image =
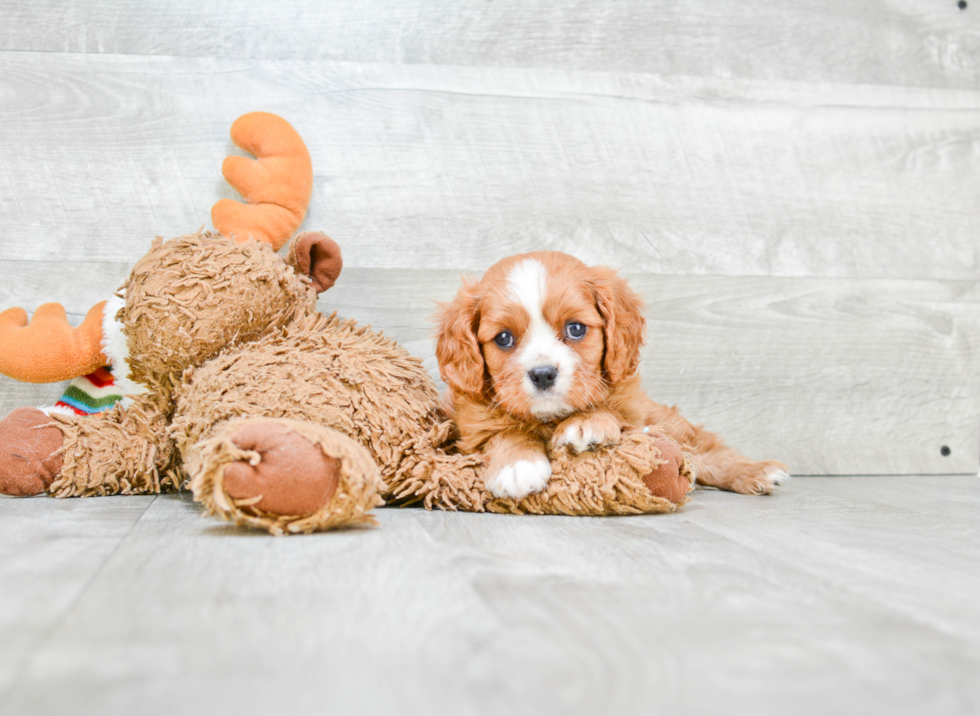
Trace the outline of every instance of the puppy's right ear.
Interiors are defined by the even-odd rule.
[[[475,280],[464,278],[464,284],[450,303],[440,304],[440,310],[436,315],[436,355],[442,378],[452,391],[480,398],[484,391],[485,365],[477,336],[480,294],[479,285]]]

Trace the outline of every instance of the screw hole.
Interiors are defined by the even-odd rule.
[[[966,10],[968,6],[968,4],[967,0],[959,0],[958,4],[957,2],[957,7],[962,11]]]
[[[940,451],[942,456],[946,457],[950,455],[951,453],[951,449],[947,446],[943,445],[945,446],[942,446]]]

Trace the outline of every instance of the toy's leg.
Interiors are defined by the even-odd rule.
[[[275,534],[312,532],[374,521],[367,511],[383,502],[379,494],[381,483],[379,470],[367,450],[337,431],[301,421],[263,418],[235,419],[218,426],[215,436],[191,446],[184,458],[195,500],[203,503],[209,512],[240,524],[265,529]]]
[[[496,499],[486,488],[484,481],[485,466],[479,454],[460,454],[455,452],[451,424],[436,425],[429,440],[420,439],[406,454],[399,469],[390,477],[388,487],[395,501],[403,504],[421,500],[427,508],[520,513],[582,515],[601,515],[673,512],[693,486],[693,479],[684,461],[682,451],[675,441],[661,434],[648,434],[635,430],[624,432],[618,444],[576,454],[564,447],[550,452],[552,476],[544,490],[518,500],[506,498]]]
[[[15,410],[0,423],[0,493],[27,495],[47,491],[54,496],[62,497],[159,492],[163,486],[177,487],[178,479],[172,467],[173,447],[167,433],[166,418],[149,400],[141,400],[124,409],[120,406],[96,415],[82,416],[46,415],[41,411],[29,408]]]
[[[693,478],[685,462],[681,448],[674,440],[663,434],[631,430],[623,433],[618,444],[576,454],[566,448],[551,452],[553,475],[545,492],[529,496],[516,505],[505,505],[501,500],[488,505],[488,509],[499,512],[501,508],[536,513],[584,514],[629,514],[673,512],[693,487]]]
[[[675,440],[684,447],[686,459],[699,484],[746,494],[769,494],[789,477],[788,470],[784,464],[776,461],[760,461],[752,460],[724,444],[718,436],[690,423],[673,409],[650,402],[652,409],[647,421],[651,428],[661,431]]]

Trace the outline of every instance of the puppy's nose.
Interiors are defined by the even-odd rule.
[[[549,388],[555,383],[558,372],[556,368],[551,366],[539,366],[529,370],[528,375],[531,381],[538,390],[545,390]]]

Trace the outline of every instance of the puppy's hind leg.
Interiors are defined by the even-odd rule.
[[[704,451],[698,450],[687,455],[689,463],[696,474],[698,484],[745,494],[756,495],[771,494],[790,477],[787,467],[783,463],[769,460],[759,461],[751,460],[737,451],[722,444],[718,444]]]
[[[684,446],[686,459],[689,467],[696,476],[698,484],[735,492],[754,495],[771,494],[790,477],[786,465],[777,461],[758,461],[752,460],[724,444],[719,436],[689,422],[674,409],[649,401],[646,407],[645,424],[662,431]]]

